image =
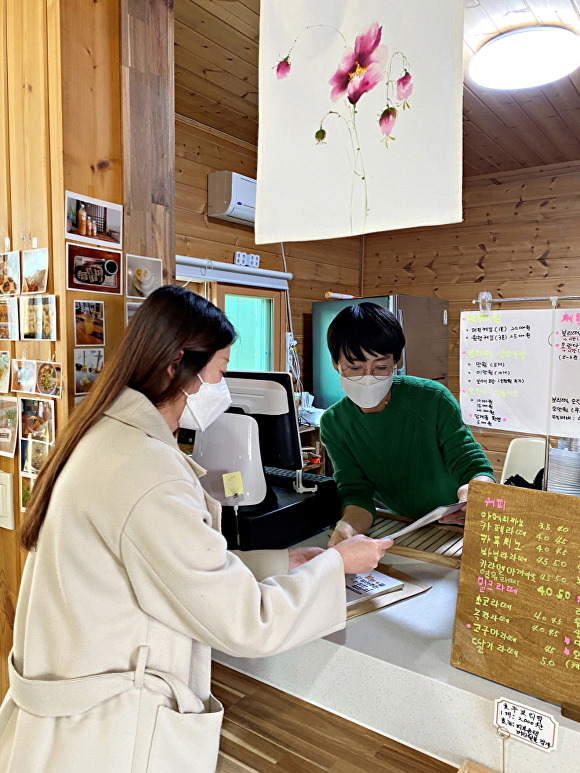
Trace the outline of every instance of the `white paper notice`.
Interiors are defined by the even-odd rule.
[[[494,725],[508,732],[512,737],[525,743],[548,752],[556,749],[559,724],[551,714],[539,711],[532,707],[504,698],[495,700],[495,712]]]
[[[555,331],[549,342],[554,345],[554,372],[552,388],[550,434],[558,436],[579,438],[580,432],[580,309],[558,309],[557,314]]]
[[[517,432],[580,438],[580,394],[578,388],[578,370],[580,350],[580,309],[537,309],[530,310],[478,312],[462,312],[460,340],[460,402],[464,420],[468,425]]]

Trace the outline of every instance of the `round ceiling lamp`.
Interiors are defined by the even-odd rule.
[[[563,27],[547,26],[533,26],[510,30],[501,34],[485,43],[472,59],[469,66],[469,75],[474,82],[486,88],[507,90],[527,88],[553,82],[571,73],[580,66],[580,37],[574,32]]]

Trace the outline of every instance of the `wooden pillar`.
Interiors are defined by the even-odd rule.
[[[0,348],[10,348],[12,357],[20,357],[24,348],[29,359],[55,359],[63,364],[63,395],[57,406],[57,436],[74,404],[74,298],[105,301],[106,333],[105,360],[125,328],[125,297],[67,291],[64,216],[65,190],[124,205],[124,252],[163,259],[165,282],[174,277],[174,167],[173,12],[170,0],[0,0],[0,251],[5,251],[4,240],[9,237],[13,249],[30,249],[35,237],[38,247],[49,247],[50,257],[48,291],[57,295],[58,342],[16,342]],[[14,611],[23,561],[16,533],[0,529],[0,700],[7,687],[5,661],[11,646]],[[14,473],[15,505],[18,511],[19,458],[0,458],[0,469]]]

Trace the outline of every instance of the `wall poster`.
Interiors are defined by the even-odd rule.
[[[460,402],[464,420],[468,425],[524,433],[580,438],[580,401],[578,373],[580,352],[580,309],[547,309],[527,310],[465,311],[461,313],[460,352]]]

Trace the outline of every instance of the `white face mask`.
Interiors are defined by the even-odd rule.
[[[212,384],[204,382],[198,374],[201,385],[197,392],[190,394],[182,390],[188,400],[178,421],[180,428],[205,431],[231,404],[232,400],[226,381],[223,377],[218,383]]]
[[[393,376],[392,373],[389,377],[377,381],[374,376],[364,376],[358,380],[354,381],[340,375],[341,388],[345,393],[355,404],[361,408],[372,408],[378,405],[387,395],[392,385]]]

